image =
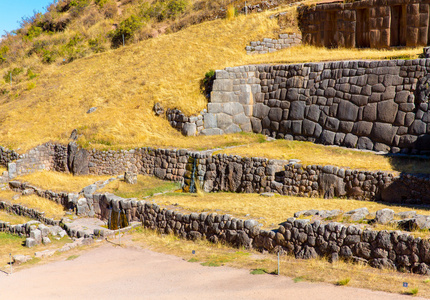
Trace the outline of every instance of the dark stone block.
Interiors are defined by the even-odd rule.
[[[338,118],[341,120],[350,121],[354,121],[357,119],[358,111],[358,106],[357,106],[352,103],[348,101],[342,100],[344,101],[340,101],[338,109]]]
[[[362,95],[352,95],[351,98],[351,102],[359,106],[362,106],[367,105],[368,101],[368,96]]]
[[[268,115],[270,120],[278,122],[282,120],[283,112],[284,111],[280,108],[271,108]]]
[[[314,134],[315,128],[315,123],[309,120],[305,119],[303,122],[302,127],[303,125],[303,134],[307,136],[312,136]]]
[[[371,132],[373,125],[373,123],[364,121],[360,121],[356,123],[355,124],[352,132],[356,135],[359,136],[369,136]]]
[[[340,121],[339,127],[339,131],[346,133],[351,133],[354,125],[354,122]]]
[[[331,131],[327,130],[323,130],[323,131],[320,137],[320,143],[324,144],[325,145],[333,145],[334,143],[335,133]]]
[[[395,128],[390,124],[381,123],[375,122],[371,133],[371,137],[374,141],[383,143],[388,145],[392,145],[393,140],[394,136],[396,133],[396,128]]]
[[[343,144],[347,147],[351,148],[355,148],[357,144],[358,138],[358,137],[350,133],[347,133],[343,142]]]
[[[357,148],[360,149],[374,150],[373,149],[373,142],[367,137],[360,137],[358,140],[357,144]]]
[[[377,104],[375,103],[370,103],[363,108],[363,114],[362,119],[366,121],[370,121],[371,122],[376,121],[377,115]]]
[[[339,120],[335,118],[329,117],[328,117],[326,121],[325,126],[326,128],[332,131],[337,131],[339,126]]]
[[[291,120],[302,120],[304,119],[305,107],[305,102],[301,101],[294,101],[296,102],[292,102],[290,108],[290,116],[289,116]]]
[[[387,101],[383,101],[377,104],[377,111],[378,121],[383,122],[389,123],[393,123],[396,117],[397,112],[398,108],[398,105],[392,101],[388,100]]]

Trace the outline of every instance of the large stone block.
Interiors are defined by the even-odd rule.
[[[229,115],[234,116],[236,115],[244,112],[242,104],[241,104],[237,102],[231,102],[229,103],[225,103],[223,106],[223,112]]]
[[[360,121],[354,124],[353,133],[358,136],[366,136],[370,135],[373,125],[373,123],[364,121]]]
[[[200,133],[202,135],[207,135],[205,136],[214,135],[222,135],[224,133],[223,130],[222,130],[218,128],[211,128],[207,129],[203,129]]]
[[[356,121],[358,114],[358,106],[348,101],[342,100],[341,100],[338,107],[338,117],[340,120],[351,121]]]
[[[182,131],[183,135],[188,136],[195,136],[197,131],[197,127],[195,123],[185,123],[183,129],[182,127]]]
[[[363,110],[363,115],[362,119],[365,121],[369,121],[371,122],[376,121],[377,117],[377,103],[371,103],[367,105],[366,105]]]
[[[389,123],[393,123],[396,117],[396,116],[398,109],[398,105],[394,102],[391,100],[386,100],[388,101],[383,101],[378,103],[377,108],[377,117],[378,121],[383,122]]]
[[[224,133],[226,134],[237,133],[242,131],[240,127],[239,126],[235,124],[232,124],[229,126],[225,129],[224,128]]]
[[[220,103],[237,102],[237,95],[233,92],[232,92],[213,91],[212,90],[210,99],[211,103]]]
[[[357,145],[358,137],[350,133],[348,133],[348,135],[347,133],[344,140],[343,143],[346,147],[352,148],[355,148]]]
[[[214,128],[216,128],[217,124],[217,122],[216,115],[212,113],[206,113],[204,116],[204,125],[205,129]]]
[[[268,115],[270,120],[274,121],[279,122],[282,120],[283,112],[284,111],[280,108],[270,108],[269,115]]]
[[[250,122],[249,117],[247,117],[244,113],[240,113],[242,114],[239,114],[235,116],[234,115],[233,121],[235,124],[242,125],[246,124]]]
[[[291,103],[291,104],[289,112],[289,118],[292,120],[302,120],[304,119],[305,107],[305,102],[301,101],[295,101]]]
[[[393,140],[394,136],[396,133],[396,128],[394,128],[391,124],[381,123],[375,122],[371,133],[371,139],[374,141],[383,143],[387,145],[392,145]]]
[[[232,124],[233,124],[233,117],[230,115],[223,113],[219,113],[217,116],[217,127],[223,130],[228,127]]]
[[[357,148],[360,149],[374,150],[373,149],[373,142],[367,137],[360,137],[358,140],[357,144]]]
[[[227,79],[216,79],[213,83],[213,91],[217,91],[232,92],[233,90],[233,80]]]
[[[259,119],[263,119],[264,117],[268,116],[270,109],[271,108],[262,103],[258,103],[254,105],[253,116]]]

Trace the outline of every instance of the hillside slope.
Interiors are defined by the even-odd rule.
[[[243,48],[251,41],[274,35],[274,31],[279,29],[277,20],[269,17],[273,12],[236,17],[230,20],[216,20],[195,25],[175,33],[164,35],[135,44],[77,60],[65,65],[52,64],[45,67],[37,78],[33,78],[31,86],[21,85],[0,97],[0,144],[23,151],[43,142],[52,141],[67,143],[72,130],[77,128],[80,135],[79,143],[85,147],[106,148],[125,148],[139,146],[164,146],[202,148],[241,143],[259,138],[248,135],[238,135],[219,137],[182,137],[180,133],[170,127],[166,119],[154,115],[151,109],[155,102],[161,102],[165,108],[177,107],[188,113],[195,113],[206,107],[207,101],[200,91],[200,81],[209,70],[254,63],[270,63],[301,62],[321,60],[369,58],[382,58],[418,54],[420,49],[409,49],[385,51],[365,50],[330,50],[302,46],[260,56],[247,56]],[[94,113],[86,114],[90,107],[98,107]],[[289,12],[294,13],[294,8],[289,8]]]

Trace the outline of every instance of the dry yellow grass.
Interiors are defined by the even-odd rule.
[[[295,259],[292,255],[281,256],[280,265],[281,275],[288,276],[298,281],[303,280],[318,282],[325,282],[334,284],[340,280],[347,278],[351,279],[348,286],[397,293],[404,293],[403,282],[408,282],[410,287],[419,289],[418,295],[422,297],[430,297],[430,284],[426,281],[427,277],[393,271],[375,269],[367,266],[357,265],[340,261],[333,264],[323,258],[307,260]],[[254,251],[235,249],[219,244],[212,244],[204,240],[193,242],[180,239],[172,235],[160,235],[151,230],[138,228],[132,236],[134,241],[131,245],[140,244],[155,251],[175,255],[191,261],[213,265],[224,265],[237,268],[256,269],[265,269],[270,272],[276,271],[277,267],[276,255],[270,254],[264,255]],[[194,249],[195,254],[191,254]]]
[[[262,143],[250,143],[245,146],[225,149],[214,153],[234,154],[246,157],[252,157],[254,156],[285,160],[294,159],[300,159],[304,165],[311,165],[315,164],[326,165],[333,165],[341,167],[347,167],[355,169],[393,171],[415,173],[430,173],[430,160],[426,159],[416,159],[396,157],[389,157],[382,155],[378,155],[372,152],[367,152],[352,150],[344,148],[319,145],[309,142],[304,142],[280,140]]]
[[[25,182],[31,183],[31,184],[43,189],[47,189],[60,192],[79,192],[85,187],[98,181],[104,181],[112,177],[107,175],[102,176],[88,175],[84,175],[74,176],[70,174],[63,173],[51,171],[43,171],[39,172],[36,172],[21,176],[20,176],[15,179]]]
[[[253,141],[252,136],[237,135],[222,137],[210,137],[186,138],[169,126],[167,120],[155,116],[151,110],[154,102],[160,102],[167,108],[177,107],[188,113],[195,113],[206,107],[206,100],[200,91],[199,83],[209,69],[222,69],[229,66],[259,63],[286,63],[342,59],[377,59],[402,55],[415,55],[423,51],[418,49],[384,50],[339,49],[331,50],[306,46],[298,47],[260,56],[247,56],[244,47],[251,41],[274,35],[274,31],[278,29],[277,20],[267,18],[272,12],[265,13],[240,16],[230,20],[217,20],[196,25],[174,34],[163,35],[140,43],[79,60],[69,64],[60,66],[54,65],[47,66],[35,81],[36,85],[33,89],[22,92],[11,98],[0,97],[0,144],[23,151],[43,142],[52,141],[67,143],[71,131],[76,127],[82,135],[79,142],[89,148],[129,148],[142,145],[205,148]],[[96,111],[90,114],[85,113],[91,107],[98,107]],[[17,91],[23,87],[16,86]]]
[[[414,210],[419,214],[430,215],[430,210],[426,209],[393,205],[389,205],[376,202],[344,199],[333,199],[311,198],[284,196],[276,195],[273,197],[265,197],[257,194],[217,193],[206,193],[201,197],[191,194],[168,194],[159,196],[155,198],[156,202],[163,205],[171,205],[176,204],[180,207],[190,211],[199,212],[216,212],[222,214],[231,214],[236,217],[245,218],[253,218],[257,220],[266,227],[278,227],[277,224],[281,223],[293,216],[295,212],[312,209],[325,210],[330,210],[339,209],[346,212],[358,208],[367,207],[371,213],[383,208],[390,208],[397,212]]]
[[[124,198],[141,198],[145,196],[151,196],[156,193],[159,193],[167,191],[172,191],[180,189],[180,183],[171,182],[162,180],[152,176],[142,175],[137,175],[137,183],[132,185],[127,183],[123,180],[116,180],[110,183],[103,188],[98,191],[103,192],[107,192],[112,193]]]
[[[1,200],[9,202],[13,204],[20,204],[26,207],[35,209],[41,212],[45,212],[45,217],[53,218],[57,220],[64,216],[65,210],[61,205],[47,199],[40,197],[36,195],[30,195],[20,196],[18,199],[14,200],[11,198],[18,193],[16,193],[9,191],[0,191],[0,198]]]
[[[0,221],[5,222],[9,222],[12,224],[22,224],[26,223],[32,219],[23,216],[19,216],[14,214],[10,214],[4,211],[0,211]]]

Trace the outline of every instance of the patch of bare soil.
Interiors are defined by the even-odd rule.
[[[0,274],[0,299],[162,299],[322,299],[388,299],[392,300],[401,299],[411,299],[407,296],[347,287],[340,287],[327,284],[302,282],[294,283],[292,279],[283,276],[267,275],[251,275],[248,270],[225,267],[205,267],[197,263],[191,263],[174,256],[157,253],[149,250],[143,249],[119,247],[112,244],[106,243],[97,248],[82,252],[80,256],[71,260],[63,260],[38,266],[28,269],[23,269],[11,275]]]

